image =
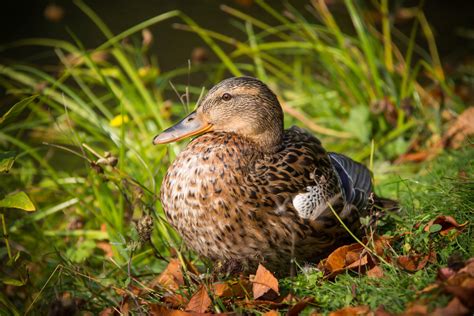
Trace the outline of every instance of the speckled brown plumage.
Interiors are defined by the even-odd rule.
[[[276,98],[264,84],[252,78],[232,78],[228,84],[222,83],[210,91],[196,111],[199,120],[210,120],[213,129],[191,141],[175,160],[164,178],[161,190],[161,200],[168,219],[181,235],[187,245],[201,255],[212,260],[239,262],[243,267],[252,269],[259,263],[280,274],[289,273],[291,258],[301,263],[317,260],[335,246],[343,241],[347,234],[329,208],[325,207],[316,218],[303,218],[291,202],[297,195],[307,191],[308,187],[316,186],[324,200],[330,203],[352,229],[357,233],[360,213],[365,213],[366,209],[347,208],[340,179],[329,156],[323,148],[319,140],[302,129],[295,127],[282,131],[282,114],[276,113],[267,121],[268,113],[263,116],[258,116],[262,106],[268,111],[281,109]],[[213,115],[205,112],[213,110],[232,114],[250,122],[232,123],[232,128],[223,121],[209,119]],[[267,124],[258,135],[253,128],[249,133],[249,124],[254,124],[248,115],[257,117],[256,124],[263,120]],[[231,93],[234,104],[218,101],[223,93]],[[276,125],[275,131],[265,135],[269,125]],[[244,95],[247,89],[250,93],[239,100],[238,95]],[[239,110],[232,112],[237,103]],[[239,124],[244,127],[233,128]]]

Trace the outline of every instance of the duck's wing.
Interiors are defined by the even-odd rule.
[[[372,183],[370,170],[363,165],[354,161],[350,158],[344,155],[336,153],[329,153],[330,159],[338,177],[345,203],[352,205],[359,209],[363,209],[367,206],[369,197],[372,192]]]

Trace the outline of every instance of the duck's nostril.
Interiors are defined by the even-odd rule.
[[[189,122],[194,120],[194,118],[190,117],[190,119],[189,117],[187,121]]]

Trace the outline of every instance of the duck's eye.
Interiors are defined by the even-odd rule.
[[[223,101],[228,101],[232,99],[232,96],[228,93],[224,93],[221,98],[222,98]]]

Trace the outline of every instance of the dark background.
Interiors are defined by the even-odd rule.
[[[43,0],[17,0],[15,1],[2,1],[0,16],[0,45],[24,38],[37,37],[59,38],[73,41],[68,29],[80,39],[87,48],[91,48],[102,43],[105,39],[98,29],[72,1],[60,0],[55,1]],[[214,30],[242,39],[244,34],[229,23],[229,16],[220,10],[219,4],[227,4],[265,21],[272,21],[272,18],[251,1],[235,0],[220,1],[216,0],[104,0],[88,0],[84,1],[101,17],[114,33],[118,33],[146,19],[174,9],[180,9],[202,26]],[[474,0],[445,1],[441,0],[427,0],[425,4],[425,13],[432,26],[443,61],[469,58],[474,55]],[[205,45],[197,35],[173,29],[172,23],[181,22],[178,18],[154,25],[151,29],[154,36],[152,54],[157,56],[162,70],[166,71],[174,67],[186,65],[193,48]],[[28,62],[39,62],[54,59],[54,52],[41,48],[25,48],[0,51],[0,59],[12,59]],[[46,7],[51,4],[56,4],[64,9],[64,16],[58,21],[54,22],[46,18],[44,12]],[[336,0],[327,1],[333,11],[342,22],[347,17],[340,2]],[[390,5],[408,7],[417,5],[418,1],[392,1]],[[411,20],[396,25],[408,35],[411,26]],[[305,12],[304,8],[310,1],[290,1],[291,4]],[[281,1],[266,1],[280,11],[283,7]],[[471,40],[460,33],[470,33]]]

